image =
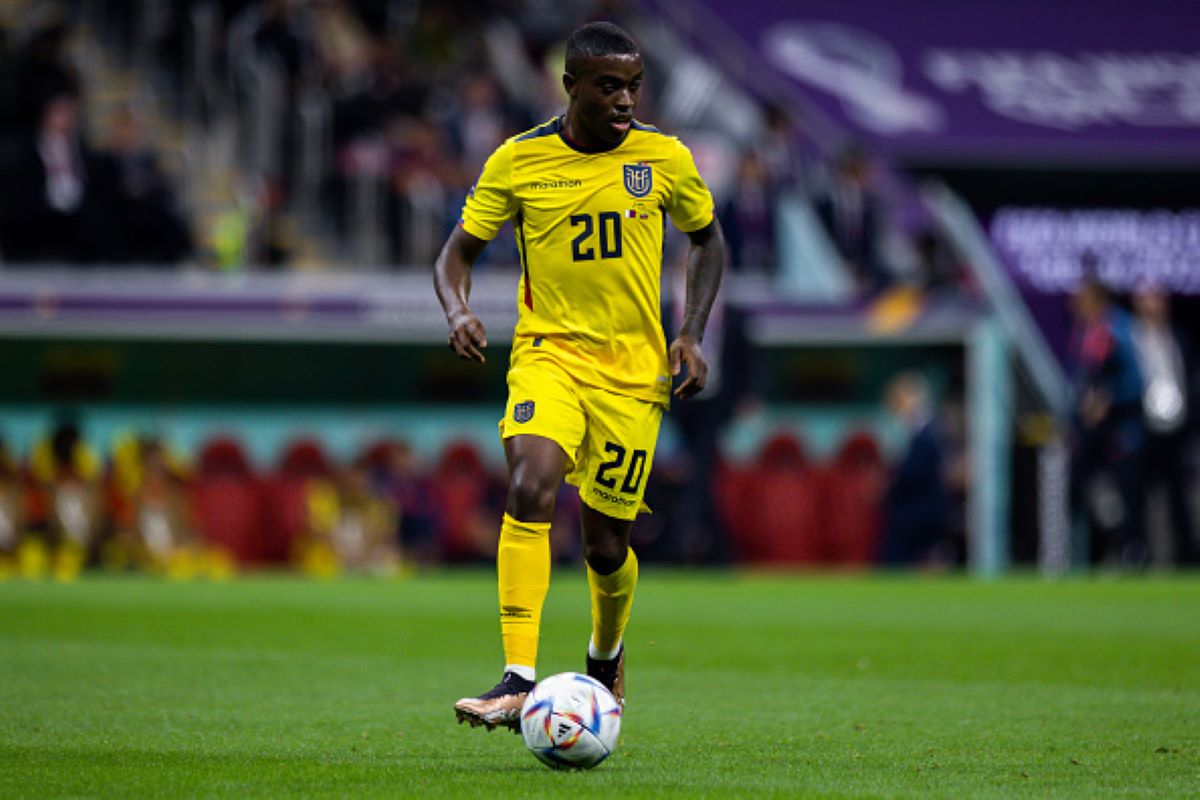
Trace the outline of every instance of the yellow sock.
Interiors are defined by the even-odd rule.
[[[520,522],[505,513],[500,535],[497,560],[501,625],[506,667],[519,666],[528,668],[531,673],[535,669],[542,607],[549,586],[550,568],[549,522]]]
[[[625,561],[620,568],[608,575],[599,575],[589,565],[587,572],[590,591],[593,623],[591,647],[602,656],[614,654],[619,648],[626,625],[629,619],[638,575],[638,564],[634,551],[630,547]]]

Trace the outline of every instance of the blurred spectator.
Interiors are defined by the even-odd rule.
[[[811,191],[809,170],[806,165],[806,159],[799,147],[801,135],[792,122],[788,112],[778,105],[770,102],[765,108],[766,128],[762,141],[756,150],[764,168],[768,182],[775,193],[795,187],[805,192]]]
[[[72,579],[93,558],[107,523],[100,486],[100,460],[94,450],[83,440],[77,423],[70,417],[59,422],[51,437],[36,444],[31,457],[31,473],[37,493],[33,523],[44,532],[53,553],[53,567],[57,578]]]
[[[943,443],[934,416],[928,385],[924,377],[917,372],[905,372],[892,379],[885,389],[885,407],[906,431],[908,439],[904,455],[893,472],[883,499],[882,561],[888,566],[925,565],[943,565],[951,561],[946,552],[947,525],[949,512],[943,469]]]
[[[937,291],[955,288],[962,274],[957,258],[952,248],[933,227],[926,227],[917,234],[914,242],[916,277],[920,287],[927,291]]]
[[[459,108],[449,116],[451,133],[457,149],[464,161],[464,169],[473,174],[477,174],[492,151],[503,142],[508,130],[503,102],[499,87],[487,73],[476,73],[468,77],[457,93],[459,100]]]
[[[367,460],[360,458],[345,467],[337,477],[337,513],[328,537],[340,567],[346,571],[384,575],[394,574],[401,566],[401,552],[394,536],[396,525],[395,512],[384,497],[372,487]]]
[[[16,461],[9,452],[6,443],[0,438],[0,577],[13,569],[15,556],[24,532],[25,496],[20,468]]]
[[[758,272],[773,273],[775,264],[774,228],[773,219],[775,195],[764,162],[756,152],[748,151],[741,156],[732,190],[720,209],[719,214],[728,247],[731,267],[736,270],[749,269]]]
[[[77,86],[63,86],[44,102],[36,131],[21,145],[8,179],[2,212],[2,245],[5,258],[10,261],[47,261],[88,262],[103,261],[113,254],[110,211],[113,207],[114,184],[111,166],[93,152],[83,139],[80,128],[80,96]]]
[[[1160,485],[1165,490],[1176,563],[1194,565],[1200,562],[1188,500],[1189,472],[1185,457],[1191,410],[1188,381],[1192,354],[1186,349],[1187,337],[1179,335],[1172,324],[1168,296],[1154,286],[1138,290],[1133,299],[1134,312],[1133,337],[1137,359],[1143,376],[1142,413],[1146,431],[1144,489],[1146,493]]]
[[[389,166],[391,178],[391,193],[390,260],[406,264],[432,263],[445,236],[446,209],[450,203],[462,201],[457,191],[461,178],[458,166],[445,148],[442,133],[434,122],[396,115],[388,127]]]
[[[758,354],[748,337],[746,310],[728,302],[722,291],[715,301],[703,347],[709,365],[708,382],[704,392],[685,403],[674,404],[669,413],[681,435],[681,447],[674,457],[663,461],[661,476],[651,475],[657,490],[664,490],[662,513],[668,525],[660,552],[672,559],[691,563],[704,562],[725,563],[731,559],[730,532],[717,508],[713,484],[719,458],[719,437],[723,427],[756,390]],[[680,268],[676,274],[677,288],[669,315],[670,329],[677,330],[685,315],[683,283],[686,270]]]
[[[397,522],[394,538],[407,556],[422,564],[433,563],[437,557],[437,543],[435,535],[430,481],[421,471],[417,456],[407,442],[394,440],[382,442],[370,448],[363,457],[372,469],[373,483],[378,493],[390,502]]]
[[[62,9],[50,4],[45,4],[35,11],[32,29],[28,39],[14,49],[10,62],[5,66],[0,106],[0,123],[8,130],[26,135],[38,127],[46,103],[51,97],[76,90],[79,84],[78,72],[67,54],[67,45],[72,34],[72,27]]]
[[[1130,314],[1111,305],[1106,287],[1095,276],[1093,259],[1089,256],[1084,279],[1072,301],[1076,322],[1070,343],[1075,399],[1071,493],[1073,510],[1106,528],[1108,541],[1102,542],[1098,555],[1108,562],[1134,566],[1143,564],[1146,557],[1143,518],[1143,498],[1144,430],[1142,414],[1142,377],[1134,345]],[[1106,488],[1115,483],[1115,492]]]
[[[883,259],[881,241],[885,219],[885,204],[875,185],[875,168],[866,152],[853,144],[841,153],[827,191],[815,201],[815,210],[852,277],[862,291],[874,292],[886,288],[893,280]]]
[[[218,576],[228,570],[224,559],[219,553],[204,546],[197,535],[184,469],[157,438],[130,438],[115,447],[113,456],[114,510],[114,536],[105,546],[105,564],[117,568],[133,565],[150,572],[176,578],[189,578],[199,574]]]
[[[112,214],[118,225],[118,240],[115,244],[114,259],[124,262],[170,264],[183,260],[190,254],[192,247],[188,226],[180,211],[174,190],[159,164],[157,154],[145,144],[142,121],[132,109],[127,108],[119,112],[113,130],[109,154],[114,165],[116,181],[115,204]]]

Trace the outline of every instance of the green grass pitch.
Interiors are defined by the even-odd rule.
[[[645,570],[628,636],[628,706],[618,751],[589,773],[554,773],[529,756],[518,736],[455,725],[451,707],[455,698],[491,687],[500,666],[493,577],[486,571],[421,575],[404,581],[314,581],[260,576],[215,584],[95,577],[72,584],[0,582],[0,797],[97,796],[219,796],[728,797],[1194,797],[1200,795],[1200,582],[1193,578],[973,582],[956,578],[851,578],[655,572]],[[588,628],[587,594],[580,572],[558,571],[543,625],[541,673],[581,669]]]

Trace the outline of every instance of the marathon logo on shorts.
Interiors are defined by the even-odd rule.
[[[624,185],[629,194],[636,198],[645,197],[652,190],[652,169],[650,165],[644,163],[623,165],[624,175]]]
[[[636,499],[621,497],[598,487],[592,486],[590,492],[603,500],[623,506],[628,507],[635,505]]]
[[[528,400],[514,405],[513,412],[514,421],[518,423],[524,423],[529,421],[534,415],[534,401]]]

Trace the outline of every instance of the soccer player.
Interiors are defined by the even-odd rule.
[[[435,265],[435,286],[450,328],[449,345],[461,358],[484,362],[486,329],[468,306],[471,266],[506,220],[513,220],[523,268],[518,294],[519,318],[513,337],[505,414],[499,425],[511,479],[498,547],[499,608],[505,663],[504,679],[490,691],[455,703],[456,718],[475,726],[519,728],[519,711],[534,682],[541,612],[550,574],[549,532],[556,493],[563,477],[580,489],[585,558],[592,605],[592,631],[586,657],[586,670],[624,702],[624,630],[630,613],[639,567],[629,544],[630,527],[640,509],[663,410],[669,403],[674,377],[687,370],[673,394],[683,400],[704,389],[707,367],[700,344],[721,277],[726,253],[710,194],[688,150],[679,140],[633,119],[643,79],[643,60],[636,42],[623,30],[611,23],[592,23],[575,30],[568,39],[563,84],[570,98],[566,114],[506,141],[491,155]],[[660,318],[660,276],[666,215],[690,238],[684,319],[678,337],[667,348]]]

